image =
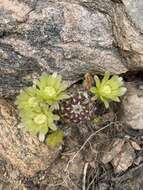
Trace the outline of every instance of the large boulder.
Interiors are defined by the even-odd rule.
[[[26,85],[30,75],[30,80],[34,78],[35,74],[39,74],[43,71],[50,72],[57,72],[63,75],[64,78],[70,80],[76,80],[83,76],[86,72],[97,73],[102,73],[107,70],[115,74],[120,74],[124,73],[128,70],[138,70],[143,68],[143,42],[142,31],[143,31],[142,10],[143,4],[141,0],[136,1],[132,0],[129,1],[125,0],[120,1],[116,0],[111,1],[109,0],[96,0],[98,1],[88,0],[57,1],[31,0],[27,1],[15,0],[0,0],[0,56],[1,60],[0,65],[0,80],[3,81],[0,85],[0,96],[13,96],[14,92],[18,92],[21,87]],[[5,84],[7,90],[2,86]]]
[[[90,1],[54,1],[34,0],[27,1],[9,0],[0,0],[0,45],[0,54],[1,58],[0,67],[0,79],[5,82],[9,91],[9,95],[13,95],[12,88],[18,90],[19,85],[23,86],[25,79],[27,82],[27,76],[29,72],[38,74],[42,71],[61,73],[65,79],[75,80],[83,76],[86,72],[97,73],[102,73],[106,70],[108,70],[112,73],[120,74],[126,72],[127,70],[125,63],[117,49],[114,45],[114,38],[112,28],[112,3],[108,0],[94,2]],[[8,97],[7,92],[2,93],[4,89],[3,85],[0,84],[0,95]],[[7,79],[7,75],[6,71],[8,67],[10,80]],[[15,81],[12,85],[11,80]],[[15,80],[18,78],[19,81]]]

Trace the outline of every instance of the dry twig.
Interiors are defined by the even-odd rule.
[[[83,181],[82,190],[86,190],[86,176],[89,163],[85,163],[83,174]]]

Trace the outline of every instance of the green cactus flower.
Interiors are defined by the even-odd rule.
[[[52,148],[53,148],[60,145],[63,141],[64,134],[62,130],[59,129],[55,131],[48,135],[47,139],[46,140],[46,144],[50,146]]]
[[[109,72],[106,72],[102,80],[99,79],[98,76],[95,75],[94,78],[96,83],[96,87],[93,87],[89,90],[95,95],[96,98],[102,100],[104,104],[107,109],[109,106],[109,102],[113,101],[118,102],[120,101],[119,97],[125,94],[126,90],[126,89],[123,85],[123,81],[122,77],[117,77],[119,76],[115,75],[110,78],[110,76]]]
[[[39,105],[41,101],[40,100],[36,95],[36,89],[32,87],[28,87],[30,88],[27,88],[21,91],[20,95],[17,96],[16,103],[20,111],[21,110],[34,110],[39,109]]]
[[[48,134],[46,133],[50,130],[49,129],[53,131],[57,130],[57,128],[54,122],[58,120],[59,120],[59,116],[55,115],[49,107],[44,105],[41,105],[38,110],[22,110],[20,115],[25,126],[27,130],[28,131],[32,133],[33,135],[44,134]]]
[[[63,132],[56,127],[55,121],[59,120],[59,116],[55,114],[54,115],[54,110],[59,107],[59,101],[69,97],[65,92],[66,88],[67,88],[67,84],[63,82],[61,76],[56,74],[51,75],[43,74],[33,87],[28,87],[21,91],[20,95],[17,96],[16,103],[20,111],[20,116],[23,123],[27,131],[28,131],[32,134],[38,136],[40,141],[44,142],[45,138],[48,134],[48,140],[46,140],[46,143],[52,146],[52,147],[56,146],[62,142],[63,136]]]
[[[50,105],[57,103],[60,100],[62,100],[69,97],[64,91],[66,90],[67,86],[68,85],[64,82],[62,82],[62,80],[61,76],[54,73],[55,74],[51,75],[43,74],[39,80],[37,81],[36,86],[38,87],[37,91],[37,95],[44,101]]]

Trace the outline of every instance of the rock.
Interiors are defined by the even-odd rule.
[[[111,162],[112,166],[113,165],[115,173],[119,173],[123,171],[126,171],[134,162],[135,157],[135,153],[133,148],[129,142],[126,142],[122,148],[122,150]]]
[[[114,159],[122,150],[123,144],[124,146],[125,140],[123,139],[114,139],[111,143],[111,144],[107,146],[109,147],[106,147],[105,151],[106,151],[105,155],[104,153],[102,158],[101,160],[104,164],[108,163]]]
[[[0,75],[0,80],[4,81],[9,91],[9,96],[14,95],[13,88],[17,93],[19,88],[15,88],[25,84],[24,76],[26,76],[30,73],[41,73],[41,71],[52,72],[57,72],[63,75],[64,78],[69,80],[78,79],[88,72],[95,73],[102,73],[106,70],[108,70],[112,73],[117,74],[125,73],[127,69],[124,61],[120,55],[117,48],[115,48],[113,44],[114,40],[112,28],[111,16],[112,4],[109,0],[100,1],[96,1],[96,3],[81,0],[77,1],[46,1],[38,0],[40,1],[32,0],[28,1],[12,0],[0,0],[0,17],[2,18],[0,21],[0,55],[2,58],[2,62],[0,65],[2,76]],[[0,96],[8,97],[8,94],[5,89],[1,84]],[[9,75],[6,74],[7,68],[10,68]],[[6,79],[10,76],[10,80]],[[10,82],[12,79],[14,83]]]
[[[129,83],[127,83],[127,92],[122,101],[120,112],[120,117],[121,121],[125,123],[128,126],[134,129],[139,130],[137,129],[143,130],[143,91],[139,89],[136,85]]]
[[[54,162],[60,150],[57,148],[53,150],[49,149],[47,145],[40,143],[36,137],[32,137],[27,131],[26,133],[24,129],[19,129],[18,126],[18,119],[15,108],[14,108],[12,104],[3,99],[0,99],[0,129],[1,127],[0,134],[0,153],[3,157],[5,159],[11,162],[14,168],[18,170],[24,175],[28,176],[33,175],[40,170],[42,170],[46,169],[50,166],[52,162]]]
[[[143,4],[142,0],[135,1],[133,0],[127,1],[129,0],[122,0],[122,3],[114,3],[113,12],[113,23],[114,21],[113,27],[113,31],[116,41],[117,45],[119,48],[122,55],[125,59],[127,63],[127,66],[129,70],[143,69],[143,43],[143,38],[142,34],[143,28],[142,14]]]
[[[128,1],[129,0],[122,0],[123,3],[125,7],[130,18],[135,25],[140,31],[141,32],[143,32],[143,22],[142,17],[143,11],[142,13],[143,7],[143,1],[141,0],[136,1],[132,0]]]
[[[143,167],[142,163],[138,166],[134,166],[136,167],[131,168],[126,172],[123,173],[123,175],[116,175],[116,177],[112,178],[112,182],[110,182],[110,183],[114,190],[126,190],[128,189],[133,190],[138,189],[142,190],[143,178],[142,180],[143,171]]]
[[[134,149],[138,151],[142,149],[140,145],[136,142],[132,140],[130,140],[131,145]]]
[[[6,97],[12,98],[19,92],[21,88],[31,84],[31,80],[35,78],[34,77],[40,73],[40,66],[39,66],[37,61],[33,58],[25,56],[14,50],[11,45],[3,44],[0,43],[0,97],[3,97],[8,98]]]
[[[111,162],[111,163],[113,166],[115,173],[119,173],[123,171],[125,171],[133,164],[135,157],[135,152],[133,147],[130,141],[124,140],[126,139],[113,139],[113,141],[105,148],[105,152],[101,160],[104,164]]]
[[[143,40],[142,33],[143,29],[142,12],[143,4],[141,0],[136,1],[132,0],[129,1],[125,0],[120,1],[118,0],[111,1],[107,0],[102,1],[98,0],[96,1],[90,0],[86,1],[82,0],[63,1],[53,1],[31,0],[27,1],[15,0],[0,0],[0,56],[2,59],[2,63],[0,63],[0,81],[2,81],[0,88],[0,96],[10,97],[16,94],[22,86],[28,85],[28,81],[24,78],[31,73],[41,74],[42,71],[51,72],[57,72],[63,75],[67,80],[79,79],[87,72],[102,74],[105,70],[109,70],[111,73],[118,74],[124,73],[128,70],[143,69]],[[7,68],[10,68],[7,76]],[[23,67],[26,72],[23,73]],[[33,80],[33,74],[30,80]],[[24,62],[28,63],[25,66]],[[2,86],[5,84],[6,88]]]

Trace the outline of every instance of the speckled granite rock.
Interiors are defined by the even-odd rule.
[[[141,90],[134,84],[128,83],[127,86],[127,92],[122,101],[121,110],[121,120],[128,126],[134,129],[139,130],[143,130],[143,90]]]
[[[118,48],[119,48],[122,55],[125,59],[126,60],[128,69],[131,70],[139,69],[142,70],[143,68],[143,38],[142,34],[143,24],[142,18],[143,14],[143,2],[140,0],[136,1],[132,0],[128,1],[129,0],[122,0],[122,3],[115,3],[113,9],[114,14],[113,19],[114,24],[113,25],[113,31],[116,41]]]
[[[18,170],[23,174],[28,176],[33,175],[40,170],[43,170],[48,168],[57,157],[60,151],[60,147],[53,150],[48,148],[48,146],[44,144],[39,142],[38,138],[33,137],[27,132],[23,128],[21,129],[19,124],[16,110],[12,104],[3,99],[0,99],[0,129],[1,127],[0,134],[0,155],[1,155],[7,160],[11,162],[14,168]]]
[[[142,8],[143,4],[141,0],[136,1],[118,0],[105,0],[103,1],[99,0],[95,1],[91,0],[86,1],[82,0],[74,0],[70,1],[58,0],[47,1],[41,0],[37,1],[37,0],[24,1],[18,0],[10,1],[12,0],[0,0],[0,57],[2,61],[0,63],[0,80],[3,81],[0,85],[0,96],[13,96],[22,86],[27,85],[27,78],[31,73],[31,80],[35,74],[39,74],[43,71],[51,72],[55,71],[63,75],[65,79],[71,80],[75,80],[81,77],[87,72],[98,73],[102,73],[106,70],[118,74],[124,73],[128,70],[143,69],[143,47],[142,43],[143,39],[142,34],[143,27],[142,16]],[[7,75],[4,70],[9,67],[12,71]],[[18,71],[26,70],[25,71],[22,76]],[[3,83],[6,83],[7,90],[3,87]],[[23,60],[25,60],[25,65],[23,68]],[[15,81],[12,84],[11,80]]]
[[[4,81],[10,89],[9,91],[9,95],[13,95],[12,88],[18,91],[20,86],[25,83],[23,78],[29,73],[41,73],[41,71],[53,72],[57,72],[63,75],[65,79],[71,80],[75,80],[83,76],[87,72],[98,73],[102,73],[106,70],[108,70],[112,73],[120,74],[126,72],[127,70],[125,62],[118,50],[114,45],[114,37],[112,29],[113,28],[112,17],[113,12],[112,9],[112,2],[108,0],[100,1],[86,1],[81,0],[77,1],[46,1],[42,0],[36,1],[32,1],[5,0],[7,1],[0,0],[0,46],[2,64],[1,62],[0,65],[3,69],[0,73],[3,73],[4,65],[13,70],[13,72],[9,74],[10,81],[7,80],[7,74],[2,75],[0,79]],[[0,87],[0,96],[8,96],[2,84]],[[26,62],[24,69],[25,70],[22,76],[16,71],[18,70],[23,71],[23,61]],[[14,76],[20,80],[11,85],[11,78]]]

